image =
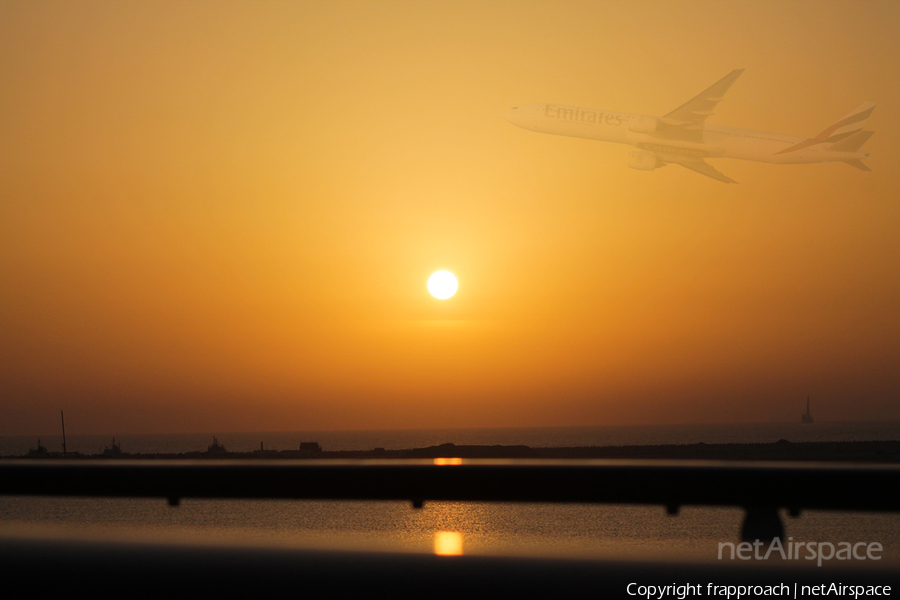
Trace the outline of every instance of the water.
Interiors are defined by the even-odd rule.
[[[538,555],[642,557],[653,556],[715,560],[719,542],[736,542],[743,512],[735,508],[686,507],[676,516],[668,516],[662,507],[621,505],[565,505],[432,502],[417,510],[404,502],[233,501],[184,500],[179,507],[169,507],[164,500],[12,497],[0,499],[0,528],[32,529],[93,534],[98,532],[127,538],[186,539],[208,542],[231,542],[339,548],[357,547],[430,552],[440,532],[455,532],[460,537],[465,553],[534,554]],[[783,515],[787,535],[795,541],[880,542],[885,561],[900,561],[900,520],[893,514],[863,514],[811,511],[796,519]]]
[[[372,547],[432,552],[443,531],[458,535],[465,553],[497,552],[507,554],[694,557],[715,560],[719,542],[737,541],[742,515],[741,509],[685,507],[678,516],[668,516],[662,507],[431,502],[418,511],[405,502],[229,501],[184,500],[179,507],[169,507],[163,500],[125,499],[0,497],[0,527],[7,529],[98,532],[128,537],[187,538],[194,540],[329,547]],[[378,447],[402,449],[452,442],[458,444],[524,444],[535,447],[563,446],[773,442],[782,439],[799,441],[880,440],[900,439],[900,423],[818,423],[811,425],[785,424],[441,430],[326,432],[220,433],[217,439],[232,451],[250,451],[264,441],[268,449],[296,448],[300,441],[318,441],[326,450],[366,450]],[[795,519],[785,516],[786,534],[796,541],[881,542],[885,560],[900,561],[900,518],[892,514],[864,514],[810,511]],[[180,452],[206,449],[214,434],[121,436],[123,450],[130,452]],[[111,436],[69,436],[69,449],[95,454],[108,444]],[[37,439],[0,437],[0,454],[24,454]],[[41,440],[52,451],[55,441],[50,435]]]

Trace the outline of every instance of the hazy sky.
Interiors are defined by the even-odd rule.
[[[797,421],[809,393],[819,420],[900,419],[900,166],[889,141],[897,136],[900,98],[900,2],[440,2],[328,2],[0,2],[0,434],[56,432],[60,408],[74,433]],[[514,105],[548,102],[657,115],[669,112],[737,67],[746,69],[707,122],[811,137],[865,101],[879,104],[867,124],[870,174],[839,163],[784,166],[725,159],[709,162],[741,184],[726,185],[676,166],[645,173],[627,168],[629,146],[532,133],[505,122],[502,114]],[[455,298],[441,302],[427,294],[426,278],[439,268],[455,272],[461,285]]]

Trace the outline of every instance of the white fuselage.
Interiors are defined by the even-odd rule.
[[[507,111],[504,116],[510,122],[523,128],[538,132],[626,144],[651,151],[697,158],[711,158],[724,157],[779,164],[813,163],[868,158],[868,152],[834,152],[827,149],[827,144],[818,144],[781,154],[778,153],[809,139],[802,137],[715,125],[704,125],[699,141],[687,141],[667,138],[659,132],[652,132],[657,117],[553,104],[530,104],[518,106]]]

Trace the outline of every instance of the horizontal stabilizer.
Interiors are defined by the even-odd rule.
[[[668,163],[675,163],[701,174],[726,183],[738,183],[738,182],[726,176],[700,158],[693,160],[681,157],[662,155],[663,160]]]
[[[871,171],[873,170],[866,165],[860,160],[856,159],[842,161],[858,169],[865,171]]]
[[[842,140],[841,140],[829,147],[829,151],[844,152],[855,152],[873,135],[874,131],[866,131],[859,131],[848,137]]]

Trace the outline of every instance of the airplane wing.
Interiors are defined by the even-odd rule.
[[[713,114],[713,110],[722,99],[725,93],[742,73],[745,69],[736,69],[690,100],[659,119],[660,124],[664,126],[657,130],[657,135],[671,139],[677,139],[687,141],[702,141],[702,133],[706,118]]]
[[[707,163],[702,159],[690,159],[685,157],[664,155],[660,157],[667,163],[675,163],[701,174],[726,183],[739,183],[734,180],[726,176]]]

